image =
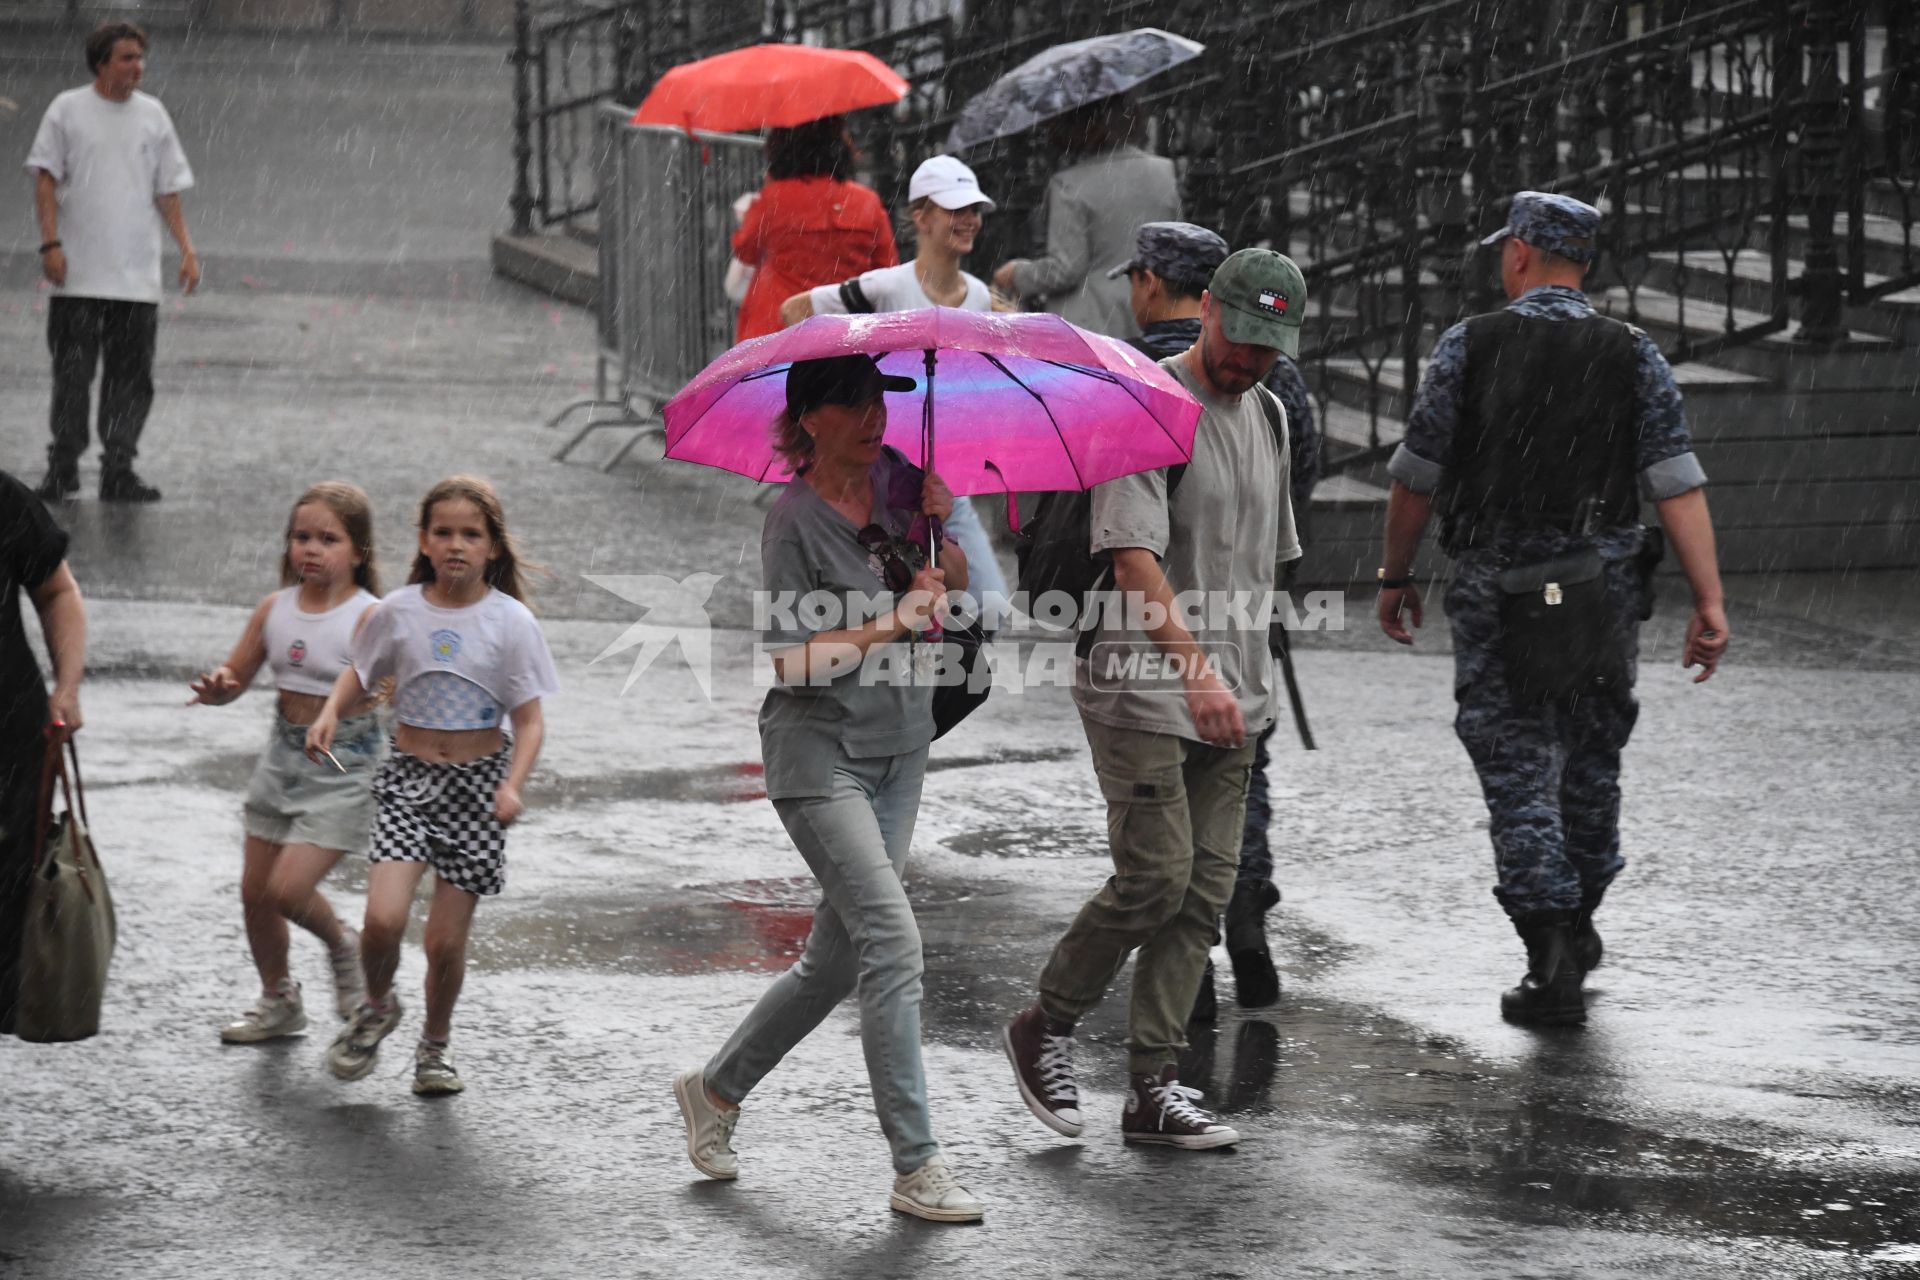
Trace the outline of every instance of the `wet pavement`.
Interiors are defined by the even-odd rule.
[[[1101,807],[1072,705],[1057,688],[1002,693],[935,751],[909,875],[927,946],[927,1061],[938,1136],[990,1214],[982,1228],[935,1228],[886,1211],[890,1168],[868,1097],[853,1014],[838,1012],[749,1100],[739,1184],[707,1184],[687,1164],[668,1080],[712,1050],[805,940],[811,887],[760,788],[746,604],[759,516],[752,485],[648,459],[610,475],[591,468],[615,437],[558,466],[539,420],[591,379],[587,318],[503,285],[452,286],[453,263],[482,257],[494,207],[463,188],[411,265],[383,267],[380,227],[290,203],[248,215],[244,165],[194,196],[239,256],[289,264],[254,288],[225,275],[163,320],[159,399],[143,462],[169,499],[151,510],[63,507],[94,628],[83,751],[94,823],[120,911],[121,936],[102,1036],[67,1047],[0,1042],[0,1277],[811,1275],[1626,1277],[1920,1276],[1920,808],[1913,787],[1920,662],[1912,574],[1756,580],[1733,583],[1736,650],[1721,678],[1694,689],[1676,667],[1678,608],[1649,626],[1622,830],[1630,865],[1602,915],[1608,948],[1585,1031],[1534,1034],[1501,1024],[1494,1000],[1521,968],[1519,948],[1487,893],[1486,813],[1451,729],[1450,666],[1436,621],[1413,653],[1395,651],[1365,625],[1304,638],[1299,663],[1321,750],[1277,740],[1274,788],[1283,1002],[1197,1035],[1182,1073],[1247,1134],[1233,1153],[1134,1151],[1118,1141],[1124,1001],[1112,1000],[1082,1028],[1088,1135],[1062,1142],[1025,1113],[993,1041],[1071,913],[1105,875]],[[493,474],[527,552],[550,567],[537,599],[566,687],[547,709],[551,739],[510,845],[509,889],[480,911],[455,1041],[468,1093],[436,1104],[411,1097],[403,1047],[420,1024],[418,930],[401,963],[408,1018],[374,1076],[343,1085],[321,1067],[328,1021],[284,1044],[226,1049],[215,1032],[252,997],[237,895],[239,798],[271,711],[258,692],[228,710],[184,708],[186,674],[218,660],[273,577],[286,504],[310,480],[346,474],[374,494],[390,576],[404,563],[411,503],[454,468]],[[312,78],[326,136],[391,139],[414,92],[426,130],[495,115],[484,145],[448,145],[443,181],[501,163],[504,101],[482,56],[370,101],[363,64],[278,48],[254,61]],[[583,575],[716,572],[711,699],[671,652],[624,693],[631,652],[594,662],[641,610]],[[16,270],[0,280],[0,465],[36,478],[45,401],[42,295]],[[396,218],[434,201],[406,180],[414,152],[335,147],[375,174]],[[331,234],[332,284],[297,252],[276,259],[270,219]],[[234,94],[232,59],[203,59],[167,99],[216,105]],[[294,968],[316,998],[326,987],[319,946],[296,935]],[[363,904],[364,868],[345,865],[328,889],[350,918]]]

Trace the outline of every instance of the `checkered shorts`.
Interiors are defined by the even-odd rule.
[[[467,763],[432,762],[395,750],[373,780],[372,793],[378,807],[368,861],[425,861],[443,881],[477,896],[497,895],[505,885],[505,828],[493,815],[495,792],[510,770],[511,744],[490,755]]]

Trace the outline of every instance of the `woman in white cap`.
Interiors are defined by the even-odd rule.
[[[848,281],[808,289],[788,297],[779,309],[782,323],[790,326],[813,315],[888,312],[943,306],[975,311],[1012,310],[1012,304],[995,298],[983,280],[961,269],[960,261],[971,251],[985,214],[995,208],[971,169],[955,157],[937,154],[921,163],[910,178],[909,212],[916,236],[916,257],[900,265],[870,270]],[[981,520],[966,497],[956,497],[947,530],[967,555],[971,573],[971,591],[991,629],[998,612],[985,606],[1007,597],[1008,588]]]

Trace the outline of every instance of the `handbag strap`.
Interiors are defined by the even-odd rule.
[[[77,750],[70,735],[63,744],[49,727],[47,748],[44,754],[37,809],[33,867],[36,874],[44,871],[48,852],[47,838],[53,818],[53,782],[58,777],[67,812],[78,812],[83,826],[91,827],[85,811],[84,794],[80,782]],[[71,776],[68,767],[68,755],[72,758]]]

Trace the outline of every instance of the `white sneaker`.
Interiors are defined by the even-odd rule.
[[[349,945],[347,949],[340,952],[329,952],[336,994],[336,1005],[341,1021],[349,1021],[366,996],[360,949],[360,933],[351,929],[344,929]]]
[[[464,1085],[453,1064],[449,1047],[421,1040],[416,1050],[415,1075],[412,1087],[414,1094],[422,1096],[439,1096],[456,1094],[464,1090]]]
[[[358,1080],[370,1073],[376,1065],[379,1043],[398,1025],[402,1010],[400,1000],[392,996],[389,1008],[383,1011],[364,1001],[356,1011],[352,1020],[337,1034],[326,1055],[329,1068],[336,1077],[345,1080]]]
[[[982,1220],[985,1208],[960,1186],[941,1155],[936,1155],[911,1173],[897,1175],[890,1199],[890,1206],[894,1210],[936,1222],[964,1222]]]
[[[689,1159],[699,1171],[714,1179],[731,1180],[738,1176],[738,1160],[729,1142],[739,1119],[739,1109],[727,1110],[715,1106],[708,1097],[702,1070],[695,1069],[680,1073],[674,1080],[674,1093],[687,1130],[687,1147]]]
[[[284,991],[277,993],[263,993],[253,1006],[223,1028],[220,1035],[222,1041],[231,1044],[254,1043],[293,1035],[305,1030],[308,1025],[298,983],[288,983]]]

